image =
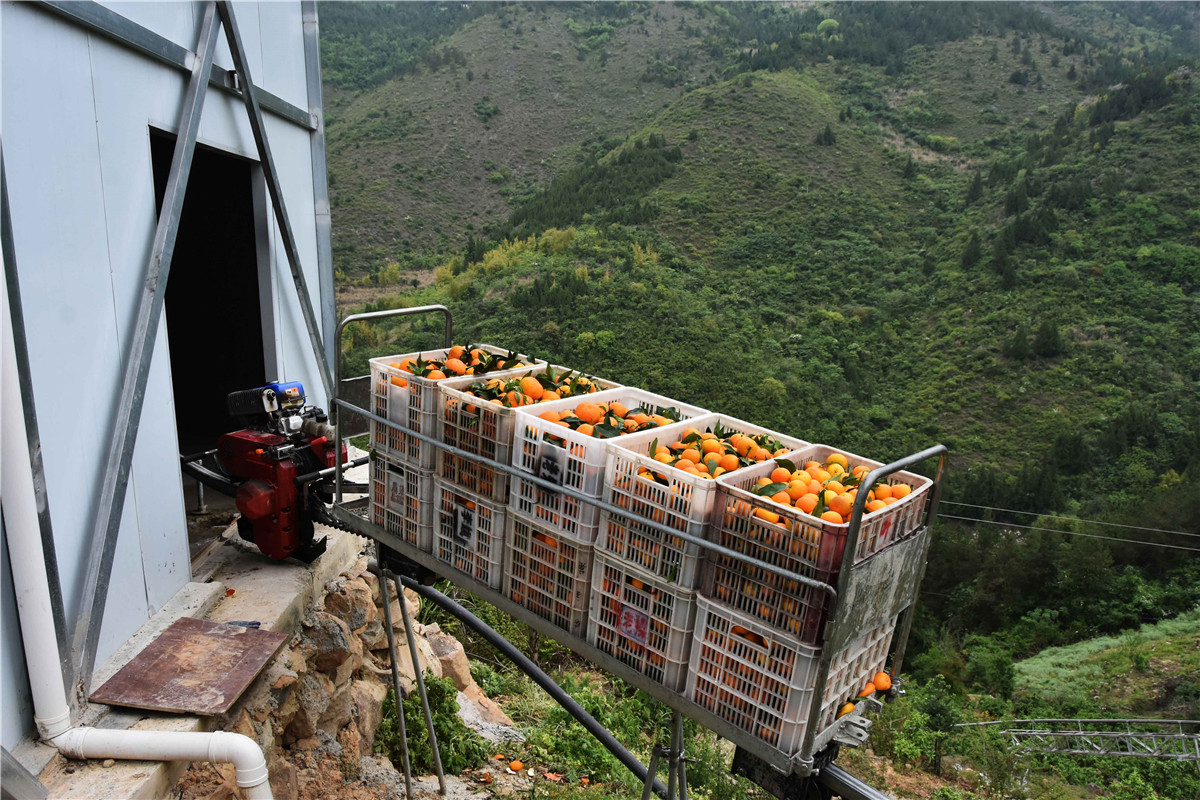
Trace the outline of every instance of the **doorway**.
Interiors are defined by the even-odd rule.
[[[260,386],[267,383],[262,301],[253,178],[254,162],[197,144],[181,215],[165,299],[177,433],[181,452],[190,453],[213,448],[217,438],[235,425],[226,408],[226,396],[231,392]],[[152,130],[151,145],[157,207],[161,210],[176,137]]]
[[[178,444],[181,455],[214,449],[219,436],[239,427],[227,410],[226,397],[230,392],[262,386],[267,382],[267,366],[275,360],[267,352],[264,319],[271,320],[269,272],[259,254],[266,246],[264,203],[256,204],[255,187],[257,163],[197,144],[181,214],[164,300]],[[186,475],[182,478],[194,575],[221,540],[237,512],[232,499],[211,490],[200,492],[195,480]],[[161,212],[176,136],[151,129],[150,141],[157,210]]]

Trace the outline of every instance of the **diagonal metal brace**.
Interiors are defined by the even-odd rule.
[[[300,262],[295,238],[285,206],[278,175],[266,134],[263,117],[257,95],[259,91],[252,81],[243,45],[231,5],[221,0],[216,5],[242,89],[242,98],[245,104],[263,172],[301,308],[310,342],[318,364],[318,369],[327,398],[334,398],[336,391],[322,338],[319,320],[315,316],[307,283]]]
[[[89,690],[129,478],[151,360],[164,302],[169,273],[219,30],[214,4],[206,4],[202,32],[183,105],[177,139],[142,292],[123,375],[117,413],[113,426],[85,568],[85,575],[72,637],[72,655],[77,661],[76,682],[84,696]]]

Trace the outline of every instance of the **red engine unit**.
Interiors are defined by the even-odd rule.
[[[273,559],[297,558],[309,562],[325,551],[325,540],[315,542],[310,493],[319,482],[298,487],[296,479],[338,465],[331,434],[320,409],[305,409],[289,415],[286,408],[278,406],[270,414],[256,418],[239,414],[246,422],[257,423],[274,430],[248,428],[222,435],[217,442],[217,458],[223,470],[239,483],[235,499],[239,511],[238,532],[242,538],[257,545],[262,552]],[[231,411],[244,411],[234,401],[249,403],[262,395],[262,389],[230,396]],[[302,387],[297,397],[303,402]],[[272,384],[276,388],[288,385]]]

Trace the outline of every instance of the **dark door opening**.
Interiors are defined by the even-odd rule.
[[[257,387],[266,383],[262,311],[251,162],[197,144],[186,193],[166,291],[165,303],[178,440],[181,453],[199,452],[214,447],[218,436],[234,428],[235,422],[227,413],[226,396],[229,392]],[[151,147],[157,206],[161,212],[176,137],[152,130]]]

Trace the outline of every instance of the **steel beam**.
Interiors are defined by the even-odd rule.
[[[207,3],[197,53],[182,108],[179,129],[167,183],[125,365],[109,449],[103,468],[98,502],[85,565],[86,573],[72,640],[72,655],[76,662],[76,681],[85,696],[90,686],[109,585],[151,360],[164,302],[172,257],[193,157],[219,29],[215,6]]]
[[[319,46],[319,26],[316,0],[302,0],[301,5],[309,111],[314,125],[310,138],[315,214],[320,303],[326,353],[333,353],[335,345],[336,311],[336,296],[333,278],[331,231],[331,213],[328,183]]]
[[[0,246],[2,250],[7,295],[11,319],[26,432],[45,566],[60,662],[63,670],[64,687],[75,711],[74,693],[69,690],[73,682],[73,667],[69,645],[64,603],[47,491],[27,343],[20,289],[2,144],[0,144]]]
[[[319,323],[314,314],[311,298],[299,258],[294,234],[289,221],[277,171],[270,148],[258,99],[258,89],[254,85],[232,7],[227,0],[218,0],[217,9],[237,72],[244,86],[242,94],[280,234],[298,296],[307,331],[327,398],[333,398],[336,393]]]
[[[87,30],[101,35],[119,44],[182,72],[190,73],[194,54],[172,41],[94,2],[87,0],[37,0],[33,5]],[[278,117],[313,131],[317,126],[311,114],[259,87],[255,87],[260,106]],[[209,72],[211,85],[236,97],[242,94],[232,72],[213,65]]]
[[[7,748],[2,748],[2,772],[0,772],[0,797],[4,800],[42,800],[49,796],[47,788],[14,757]]]

